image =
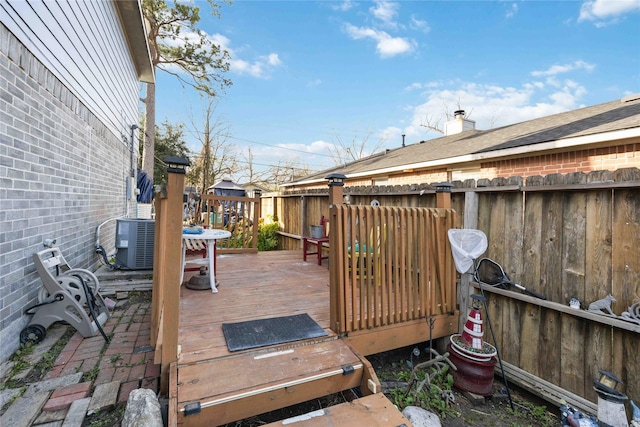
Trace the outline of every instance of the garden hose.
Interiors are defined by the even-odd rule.
[[[94,310],[95,300],[95,295],[93,294],[84,280],[80,275],[73,275],[81,281],[87,302],[89,310],[91,316],[94,320],[98,329],[103,337],[107,343],[111,343],[109,339],[102,328],[99,322]]]

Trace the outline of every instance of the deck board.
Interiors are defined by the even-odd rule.
[[[373,427],[407,426],[412,425],[381,392],[349,402],[316,411],[297,417],[279,421],[269,424],[263,427],[276,427],[280,426],[299,427],[346,427],[351,426],[358,427],[362,426]]]
[[[338,367],[350,365],[357,369],[362,369],[362,363],[349,349],[343,340],[335,340],[283,350],[258,353],[244,353],[236,357],[222,358],[199,364],[181,367],[179,381],[183,384],[180,395],[180,401],[185,402],[199,400],[202,405],[213,404],[251,393],[258,393],[264,390],[280,387],[284,384],[291,385],[301,381],[309,382],[308,378],[333,375],[342,376],[342,373],[332,373]],[[216,381],[201,381],[209,372],[216,372]],[[233,390],[229,390],[230,385],[234,385]],[[256,377],[255,372],[261,374]]]
[[[230,355],[222,330],[222,323],[228,323],[306,313],[328,332],[330,337],[335,335],[329,328],[329,272],[326,266],[320,266],[312,262],[302,262],[302,251],[274,251],[255,254],[244,254],[224,255],[217,258],[217,278],[220,283],[219,292],[215,294],[207,290],[192,290],[182,286],[180,292],[180,310],[179,343],[181,350],[178,365],[194,363]],[[186,273],[185,281],[193,274]]]

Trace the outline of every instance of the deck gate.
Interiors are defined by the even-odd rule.
[[[361,205],[335,205],[331,231],[334,236],[331,251],[335,258],[331,258],[332,277],[336,277],[337,297],[333,300],[337,306],[338,332],[342,334],[402,323],[453,312],[456,307],[456,274],[450,247],[447,241],[447,229],[455,227],[456,213],[453,209],[430,208],[376,207]]]

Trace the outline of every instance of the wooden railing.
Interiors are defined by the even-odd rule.
[[[332,212],[331,223],[331,263],[332,286],[337,286],[332,303],[333,316],[337,321],[337,332],[343,334],[356,331],[413,321],[454,311],[456,307],[456,272],[447,238],[447,230],[455,227],[456,213],[453,209],[432,208],[375,207],[360,205],[337,205]]]
[[[202,224],[210,228],[223,229],[231,231],[231,238],[216,241],[217,249],[220,253],[257,253],[258,226],[260,215],[260,198],[215,195],[214,194],[201,195]]]

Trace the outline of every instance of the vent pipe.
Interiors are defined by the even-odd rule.
[[[402,135],[402,147],[405,147],[405,136],[407,135],[403,134]]]

